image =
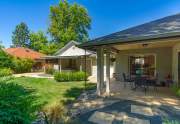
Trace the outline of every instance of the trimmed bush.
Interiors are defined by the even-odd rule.
[[[52,67],[47,67],[45,70],[46,75],[47,74],[51,74],[52,76],[55,72],[55,71]]]
[[[31,70],[33,66],[34,63],[33,60],[29,59],[16,59],[16,57],[13,61],[14,65],[13,69],[15,73],[22,73],[31,72]]]
[[[54,79],[59,82],[70,81],[82,81],[86,79],[86,81],[88,76],[84,73],[86,72],[56,72],[54,75]]]
[[[1,68],[0,71],[0,77],[2,77],[11,76],[12,74],[12,70],[8,68]]]
[[[6,53],[0,48],[0,68],[12,68],[13,66],[12,60],[13,58],[9,55]]]

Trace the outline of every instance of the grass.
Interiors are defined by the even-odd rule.
[[[44,107],[48,106],[56,102],[66,103],[68,101],[72,101],[76,99],[82,92],[84,89],[84,83],[83,81],[77,82],[59,82],[61,83],[54,81],[56,80],[50,79],[35,78],[25,77],[19,77],[21,78],[17,78],[13,79],[13,82],[24,87],[25,88],[33,90],[34,95],[38,96],[38,101],[39,103],[44,105]],[[87,85],[87,89],[91,89],[95,88],[95,84],[88,83]]]

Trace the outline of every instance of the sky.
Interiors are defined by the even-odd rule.
[[[75,2],[87,8],[89,14],[92,20],[91,29],[89,32],[90,39],[92,39],[109,34],[115,32],[131,27],[144,23],[157,19],[167,16],[175,14],[180,13],[180,0],[68,0],[71,4]],[[58,4],[59,0],[0,0],[0,40],[6,48],[11,45],[11,41],[12,33],[15,28],[15,26],[21,22],[25,22],[28,26],[31,31],[35,32],[41,30],[46,32],[49,25],[49,15],[50,11],[49,10],[50,6]]]

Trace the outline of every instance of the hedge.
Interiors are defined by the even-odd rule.
[[[54,75],[54,79],[59,82],[70,81],[82,81],[86,79],[87,81],[87,77],[88,77],[85,72],[55,72]]]
[[[4,77],[12,75],[12,70],[8,68],[0,68],[0,77]]]

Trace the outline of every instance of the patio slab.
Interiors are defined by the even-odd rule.
[[[150,121],[148,120],[135,118],[129,117],[128,118],[123,120],[123,124],[150,124]]]
[[[173,113],[164,108],[168,108],[170,106],[160,106],[162,107],[154,106],[149,106],[149,105],[138,102],[127,100],[119,100],[119,102],[114,103],[111,105],[106,106],[103,108],[97,109],[83,114],[79,116],[78,116],[80,124],[162,124],[164,118],[168,119],[169,120],[175,120],[179,122],[180,122],[180,116],[175,113]]]
[[[149,107],[139,106],[135,105],[131,105],[131,112],[137,114],[139,114],[149,116],[153,116],[154,115],[151,108]]]
[[[115,115],[106,113],[104,112],[100,112],[96,111],[89,119],[88,121],[98,124],[112,124],[113,121],[115,117]]]

